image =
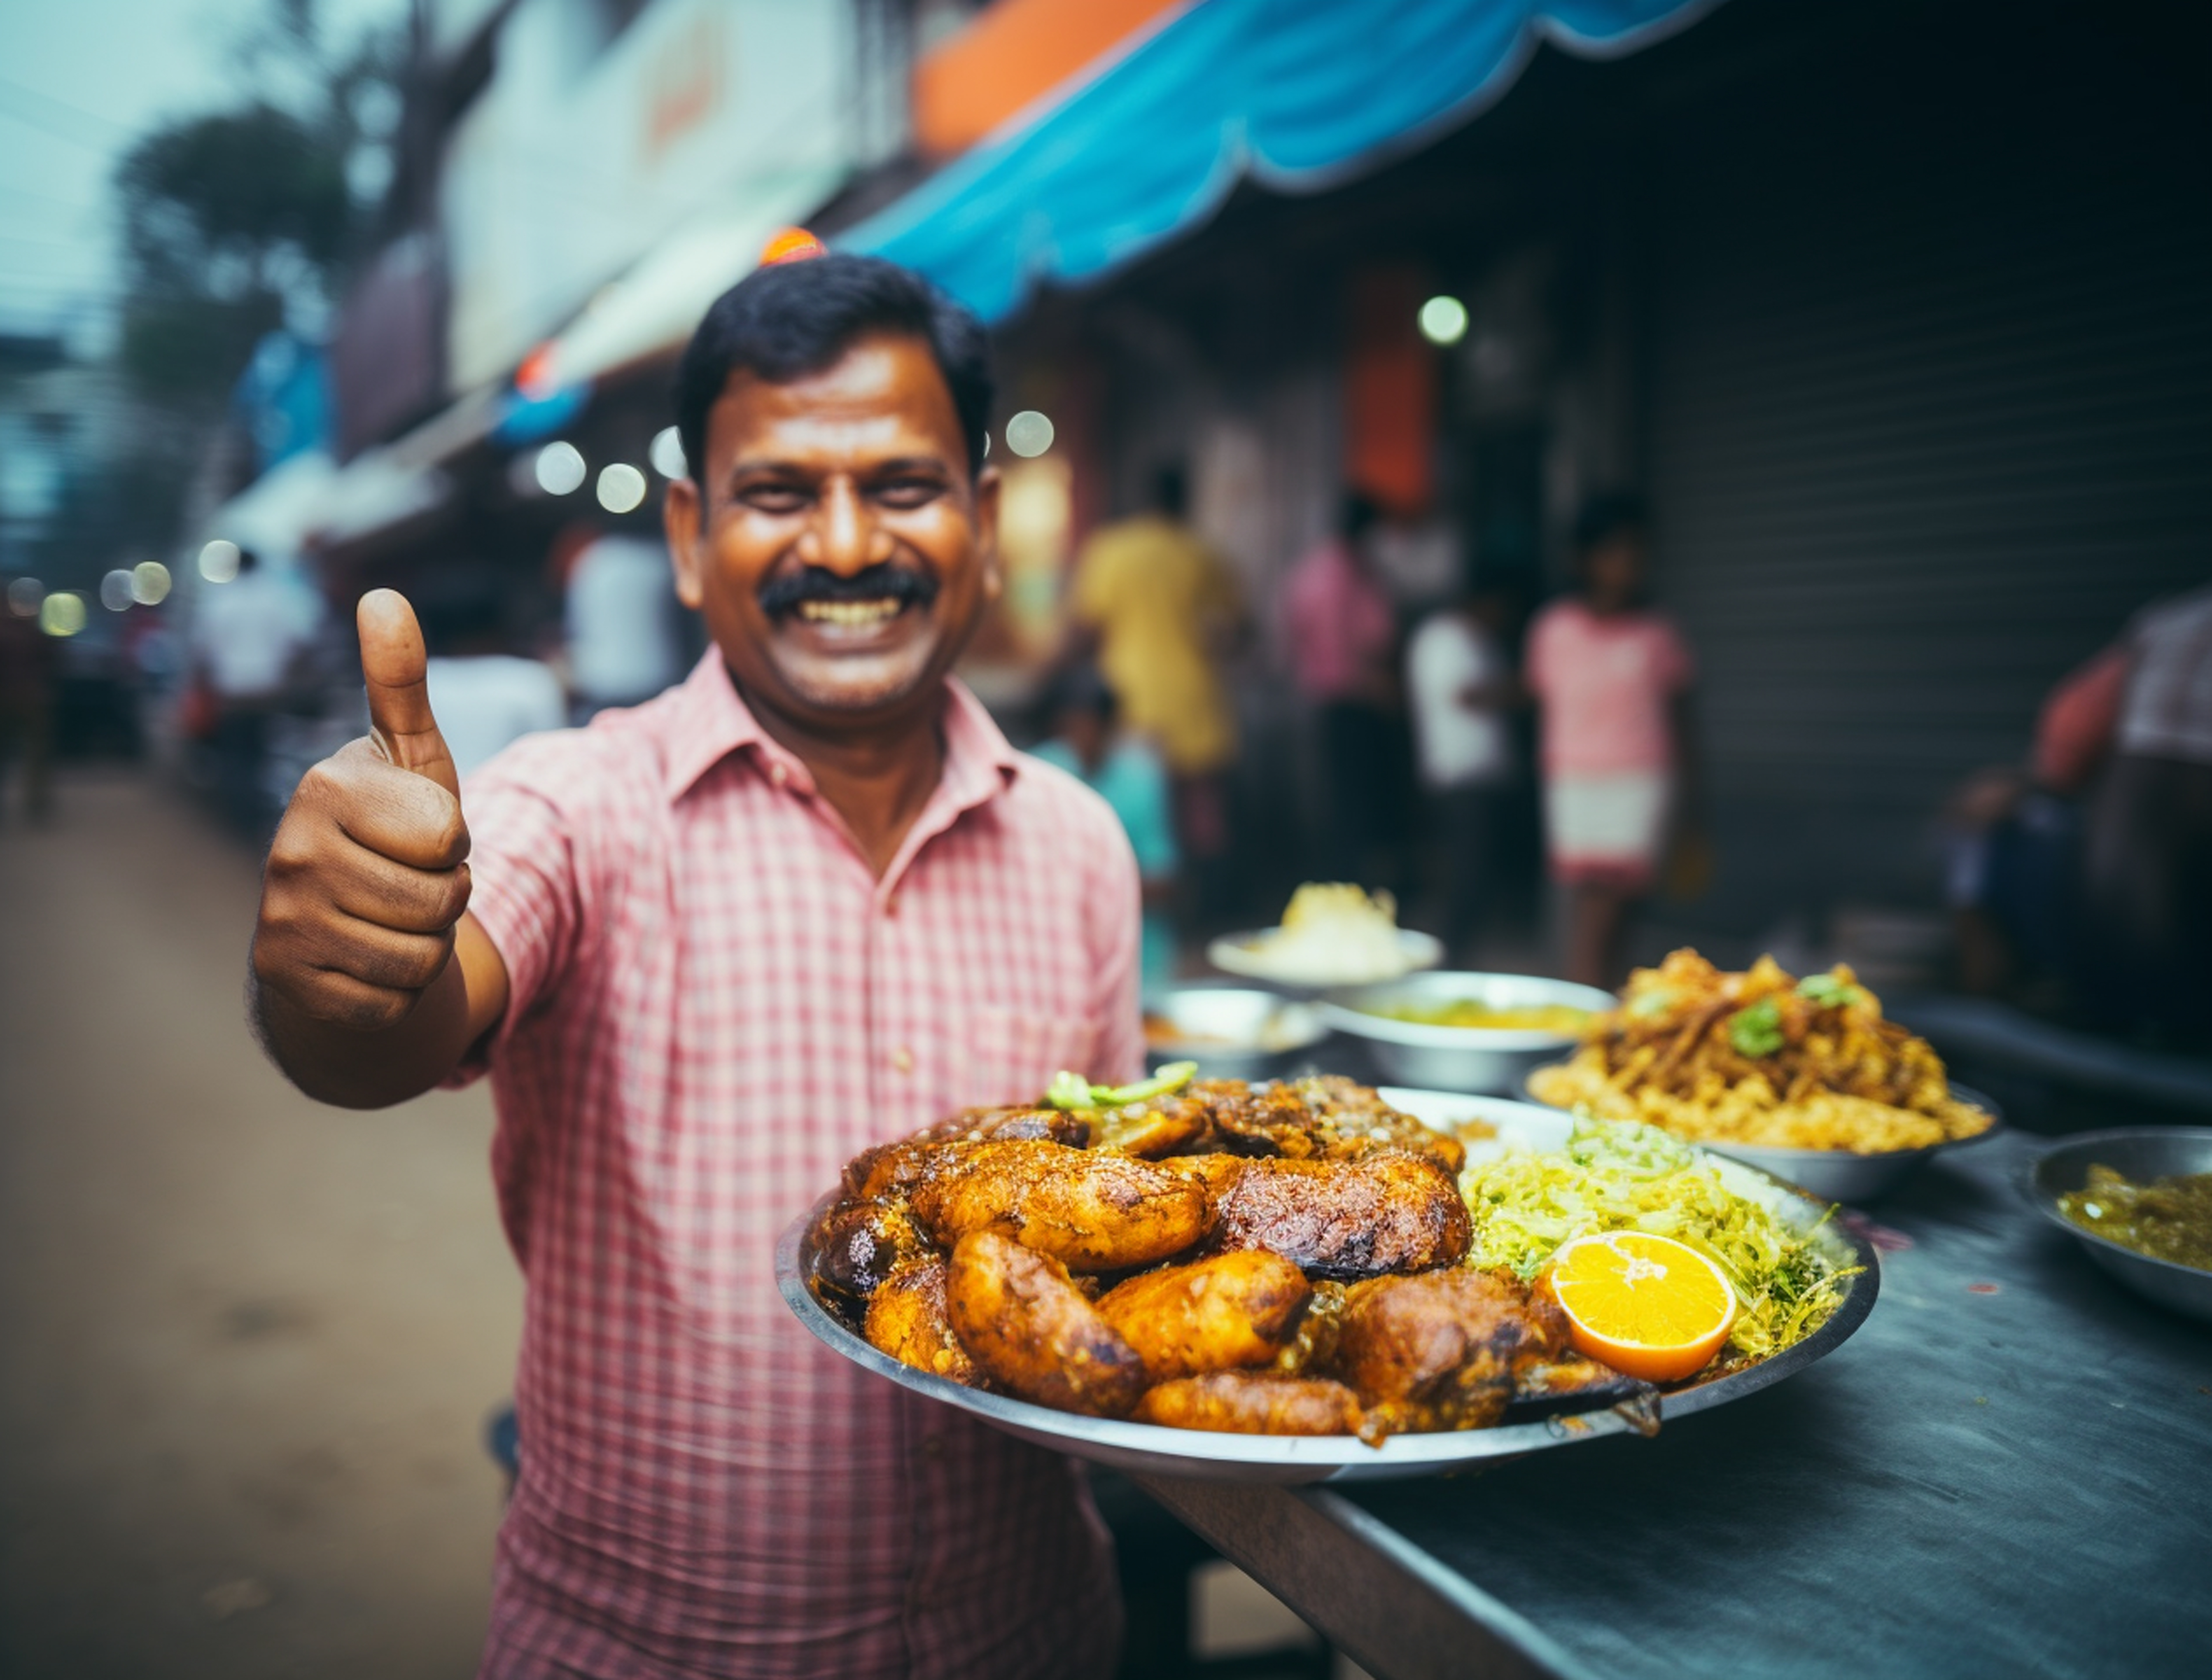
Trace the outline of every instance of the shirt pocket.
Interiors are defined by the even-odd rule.
[[[959,1107],[1030,1104],[1040,1099],[1055,1074],[1065,1068],[1089,1074],[1097,1038],[1094,1024],[1081,1018],[1051,1014],[994,1005],[981,1005],[972,1010],[957,1078]]]

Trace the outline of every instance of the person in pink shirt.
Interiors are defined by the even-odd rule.
[[[1282,624],[1293,680],[1300,693],[1316,705],[1327,787],[1324,867],[1340,880],[1352,880],[1377,865],[1376,853],[1388,843],[1401,794],[1392,773],[1404,756],[1396,660],[1397,629],[1390,600],[1373,572],[1362,545],[1379,514],[1374,502],[1354,491],[1344,498],[1337,531],[1307,553],[1292,569],[1286,582]]]
[[[407,602],[383,590],[362,600],[358,624],[374,731],[308,774],[270,849],[252,959],[255,1020],[276,1062],[311,1097],[374,1108],[489,1071],[500,1117],[492,1162],[502,1222],[526,1282],[517,1387],[520,1472],[500,1533],[483,1675],[489,1680],[799,1680],[799,1677],[1103,1680],[1115,1667],[1121,1613],[1107,1538],[1075,1465],[866,1373],[814,1342],[778,1299],[773,1247],[856,1152],[970,1105],[1035,1100],[1060,1068],[1115,1081],[1140,1072],[1138,868],[1113,811],[1073,776],[1015,752],[950,670],[998,589],[998,475],[983,462],[992,387],[981,325],[916,277],[876,259],[831,255],[758,271],[711,307],[680,365],[677,419],[690,475],[669,485],[663,520],[681,600],[704,616],[714,644],[686,679],[652,700],[513,745],[462,782],[426,699],[424,648]]]
[[[1540,707],[1546,830],[1552,871],[1568,892],[1566,976],[1583,983],[1610,988],[1620,980],[1620,943],[1628,912],[1656,883],[1692,762],[1687,713],[1694,666],[1676,627],[1647,602],[1647,525],[1640,504],[1628,497],[1603,497],[1587,508],[1577,530],[1580,588],[1540,612],[1531,628],[1525,655],[1525,683]]]

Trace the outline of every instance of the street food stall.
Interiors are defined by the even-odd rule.
[[[1538,1000],[1521,977],[1430,975],[1401,1001],[1370,971],[1402,941],[1351,940],[1363,988],[1283,1000],[1307,1066],[1270,1080],[1217,1077],[1188,1060],[1112,1091],[1066,1074],[1035,1102],[973,1111],[862,1155],[782,1240],[777,1275],[793,1312],[846,1358],[1033,1442],[1119,1470],[1376,1675],[1385,1677],[2196,1672],[2212,1635],[2201,1566],[2212,1532],[2212,1134],[2165,1128],[2047,1144],[2011,1133],[1844,969],[1797,978],[1768,960],[1731,974],[1686,951],[1636,975],[1613,1009]],[[1376,1048],[1351,1015],[1551,1042],[1554,1059],[1521,1080],[1534,1098],[1368,1086]],[[1272,941],[1243,935],[1232,1020],[1245,1020]],[[1154,1044],[1202,1038],[1184,1001],[1155,1001]],[[1291,953],[1308,982],[1326,948],[1306,938]],[[1856,1206],[1806,1185],[1828,1173]],[[1316,1018],[1353,1028],[1316,1039]]]

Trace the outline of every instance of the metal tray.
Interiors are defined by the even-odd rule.
[[[1222,971],[1259,983],[1289,996],[1312,999],[1349,984],[1376,983],[1437,966],[1444,957],[1443,943],[1430,934],[1400,928],[1396,937],[1403,966],[1396,975],[1356,982],[1299,973],[1273,964],[1255,941],[1272,929],[1255,929],[1220,935],[1207,944],[1206,955],[1210,964]]]
[[[1577,984],[1533,976],[1462,971],[1433,970],[1398,980],[1333,992],[1318,1006],[1322,1018],[1336,1031],[1360,1040],[1382,1076],[1407,1086],[1477,1093],[1511,1094],[1531,1069],[1572,1050],[1577,1034],[1531,1030],[1443,1026],[1406,1021],[1371,1012],[1379,1007],[1471,999],[1496,1008],[1562,1004],[1595,1014],[1616,1006],[1612,994]]]
[[[2176,1312],[2212,1323],[2212,1272],[2142,1254],[2073,1223],[2056,1206],[2059,1196],[2083,1186],[2090,1164],[2101,1163],[2137,1182],[2179,1175],[2212,1172],[2212,1128],[2158,1127],[2112,1129],[2079,1134],[2057,1141],[2027,1163],[2019,1174],[2019,1189],[2043,1215],[2076,1240],[2090,1259],[2127,1287]]]
[[[1705,1141],[1698,1147],[1752,1166],[1778,1180],[1826,1199],[1858,1206],[1894,1190],[1917,1166],[1942,1151],[1971,1146],[1995,1136],[2004,1129],[2002,1111],[1992,1098],[1968,1087],[1954,1084],[1949,1088],[1953,1098],[1984,1110],[1992,1117],[1992,1125],[1974,1136],[1913,1149],[1871,1153],[1838,1150],[1792,1149],[1753,1146],[1725,1141]],[[1522,1090],[1531,1101],[1539,1101],[1528,1084],[1543,1068],[1536,1068],[1523,1078]]]
[[[788,1307],[817,1337],[847,1359],[908,1389],[960,1409],[1024,1440],[1125,1471],[1218,1481],[1279,1483],[1399,1479],[1443,1473],[1572,1443],[1638,1431],[1638,1423],[1612,1410],[1584,1411],[1477,1431],[1396,1435],[1376,1449],[1350,1437],[1249,1436],[1179,1429],[1079,1415],[976,1390],[914,1369],[878,1351],[814,1300],[804,1281],[799,1253],[805,1231],[836,1195],[833,1192],[784,1230],[775,1255],[777,1285]],[[1659,1403],[1662,1422],[1671,1422],[1753,1393],[1819,1361],[1849,1338],[1872,1311],[1880,1287],[1880,1259],[1870,1242],[1830,1220],[1821,1231],[1839,1263],[1862,1267],[1835,1312],[1816,1334],[1781,1354],[1729,1374],[1664,1392]],[[1572,1122],[1558,1111],[1512,1100],[1383,1087],[1385,1100],[1435,1126],[1478,1117],[1500,1127],[1490,1152],[1518,1143],[1544,1150],[1563,1144]],[[1738,1163],[1715,1161],[1732,1190],[1760,1196],[1807,1228],[1822,1218],[1828,1205]],[[1475,1145],[1469,1156],[1480,1160],[1486,1146]]]

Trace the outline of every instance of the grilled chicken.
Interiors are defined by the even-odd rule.
[[[1151,1160],[1185,1152],[1200,1146],[1212,1134],[1213,1105],[1194,1088],[1187,1089],[1122,1106],[1097,1111],[1091,1117],[1097,1147]]]
[[[809,1277],[818,1300],[825,1292],[852,1306],[862,1304],[881,1286],[901,1262],[924,1252],[928,1246],[903,1199],[844,1200],[828,1210],[817,1223],[810,1237]]]
[[[1358,1432],[1362,1415],[1358,1398],[1349,1388],[1336,1381],[1244,1371],[1224,1371],[1170,1381],[1150,1388],[1139,1401],[1133,1416],[1137,1421],[1165,1426],[1228,1433],[1297,1435],[1341,1435]]]
[[[1160,1383],[1198,1373],[1267,1363],[1277,1355],[1312,1292],[1297,1266],[1263,1250],[1234,1251],[1144,1273],[1121,1283],[1097,1301],[1098,1312],[1142,1357],[1152,1381]]]
[[[1226,1173],[1213,1209],[1212,1245],[1218,1251],[1261,1247],[1291,1261],[1313,1277],[1352,1280],[1455,1265],[1466,1256],[1471,1239],[1471,1220],[1453,1178],[1429,1157],[1382,1148],[1348,1161],[1265,1158],[1247,1160],[1233,1174]]]
[[[864,1334],[872,1346],[911,1367],[972,1387],[980,1382],[980,1372],[955,1333],[946,1309],[947,1266],[943,1257],[932,1251],[901,1262],[868,1299]]]
[[[1507,1275],[1455,1269],[1366,1281],[1346,1292],[1332,1363],[1335,1373],[1355,1389],[1365,1409],[1360,1433],[1372,1442],[1398,1432],[1480,1428],[1496,1423],[1514,1396],[1516,1367],[1525,1360],[1554,1357],[1566,1348],[1566,1325],[1557,1307]]]
[[[1204,1233],[1207,1209],[1204,1190],[1188,1178],[1127,1155],[1032,1141],[942,1146],[957,1153],[924,1176],[912,1191],[913,1209],[922,1226],[939,1244],[951,1245],[967,1233],[988,1228],[1001,1231],[1079,1270],[1119,1270],[1155,1263],[1192,1245]]]
[[[1129,1411],[1148,1385],[1144,1361],[1073,1282],[1064,1264],[992,1229],[975,1229],[961,1237],[951,1252],[945,1291],[946,1312],[960,1342],[985,1374],[1004,1389],[1041,1404],[1095,1415],[1118,1416]]]
[[[1352,1160],[1387,1147],[1426,1155],[1449,1173],[1456,1174],[1464,1164],[1465,1151],[1459,1141],[1388,1105],[1372,1088],[1337,1076],[1316,1076],[1239,1090],[1237,1081],[1216,1081],[1191,1089],[1206,1093],[1212,1107],[1214,1123],[1224,1147],[1240,1153],[1297,1160]]]

